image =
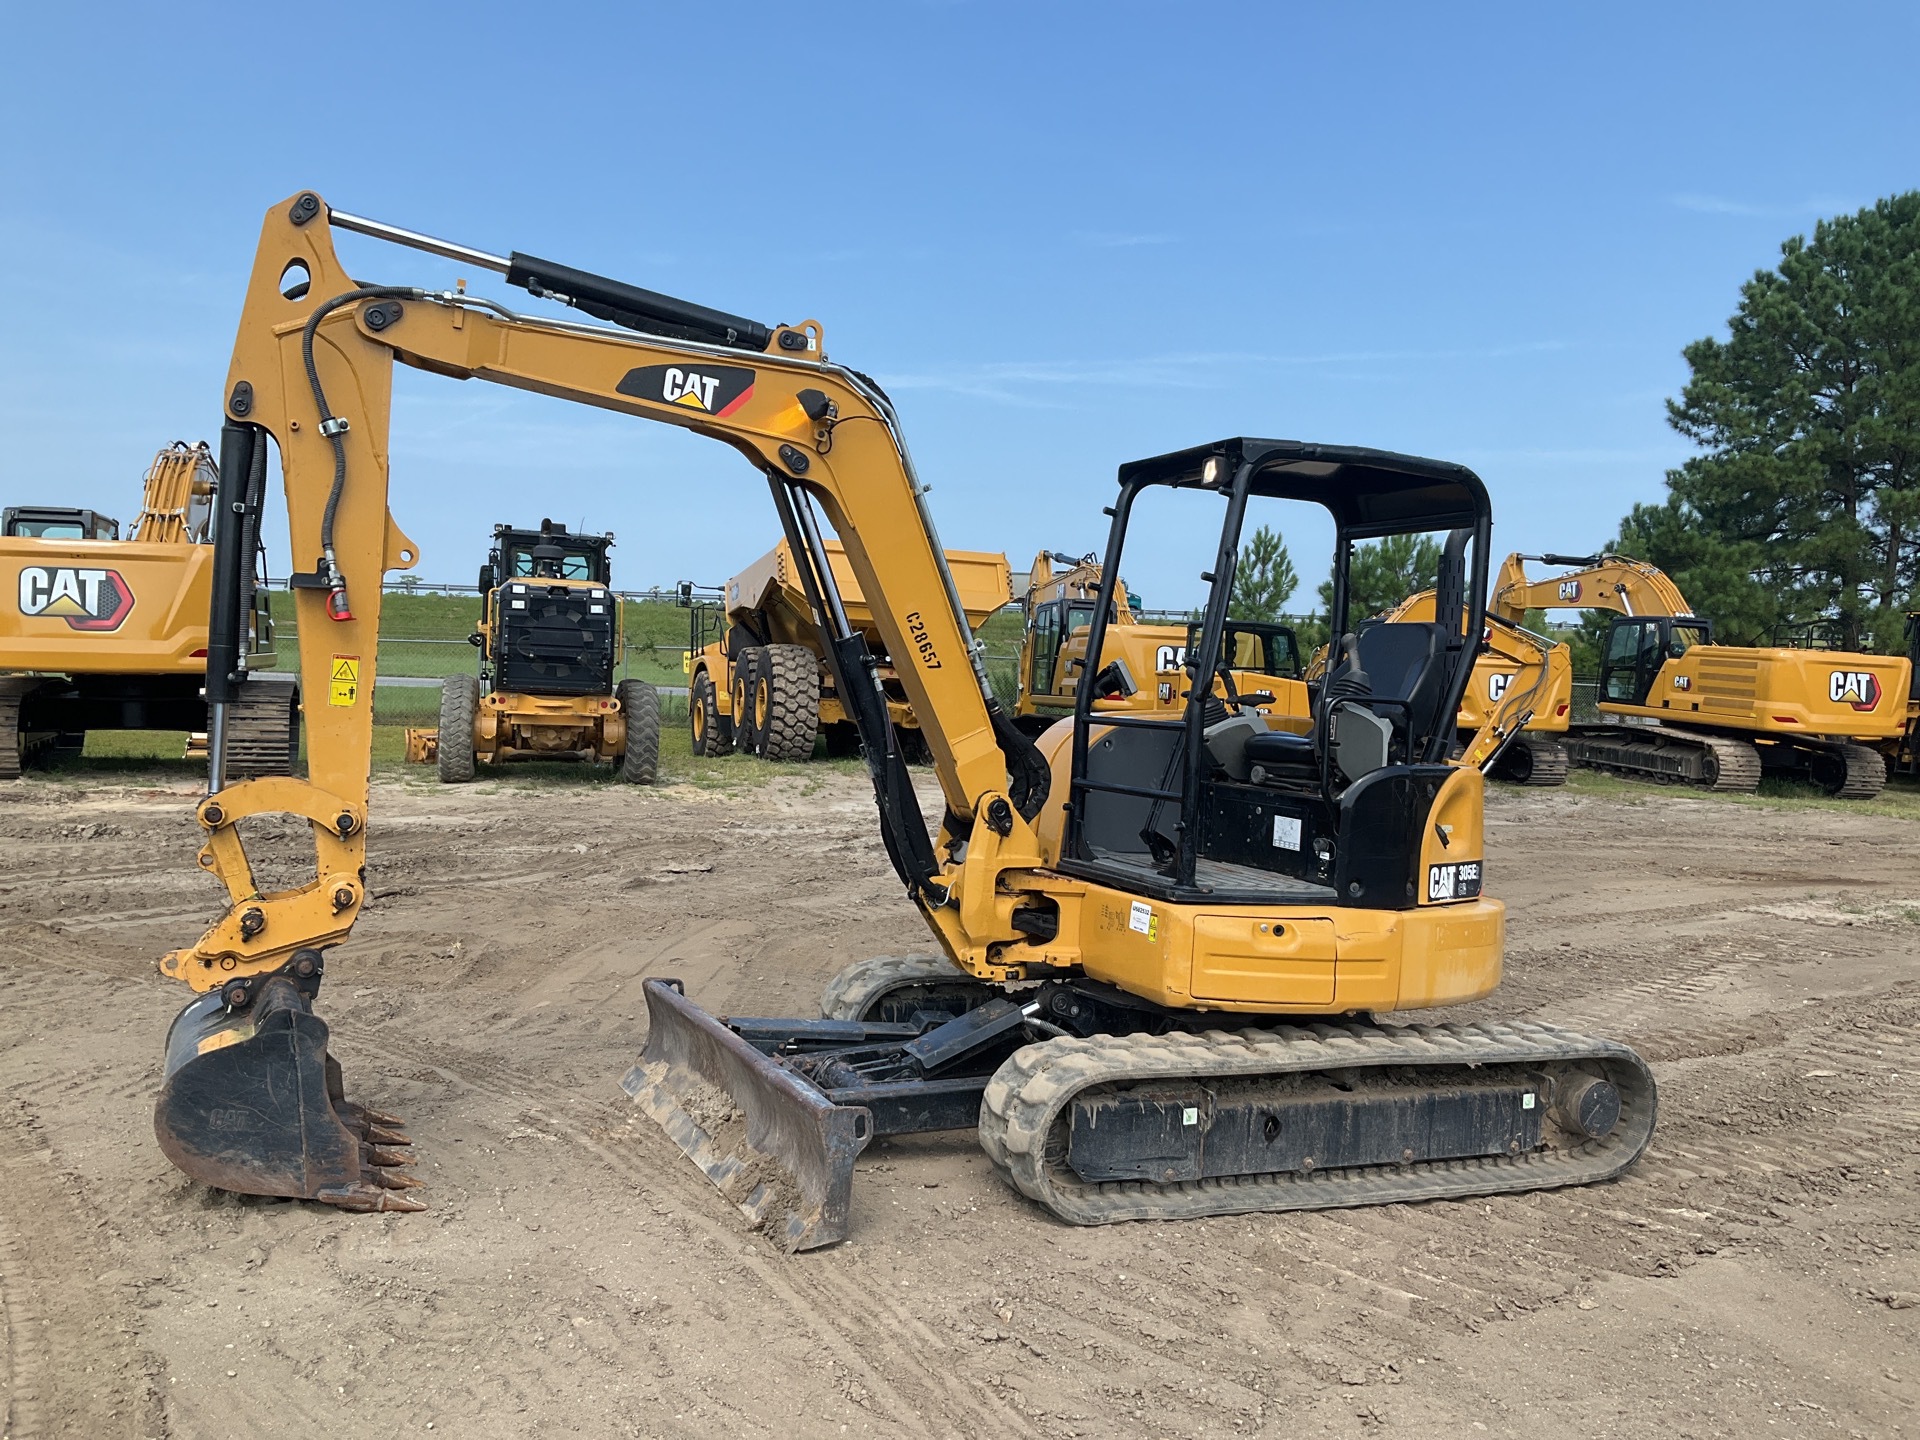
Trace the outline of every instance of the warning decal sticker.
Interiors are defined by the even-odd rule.
[[[360,656],[334,655],[331,662],[329,693],[330,706],[349,707],[356,704],[360,685]]]

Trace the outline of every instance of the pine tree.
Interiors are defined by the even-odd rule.
[[[1837,621],[1844,645],[1898,649],[1904,609],[1920,572],[1920,192],[1909,192],[1815,226],[1813,237],[1788,240],[1777,270],[1758,272],[1744,287],[1726,339],[1699,339],[1683,352],[1693,374],[1678,399],[1668,403],[1670,424],[1704,450],[1668,474],[1669,495],[1663,504],[1637,506],[1622,524],[1618,548],[1667,569],[1700,613],[1714,619],[1724,639],[1753,643],[1783,624],[1827,618]]]
[[[1428,534],[1402,534],[1355,546],[1349,573],[1348,628],[1419,592],[1436,586],[1441,554],[1440,542]],[[1330,613],[1333,601],[1331,579],[1321,583],[1319,594],[1322,611]]]
[[[1236,563],[1229,610],[1232,617],[1239,620],[1277,622],[1298,586],[1298,576],[1282,536],[1263,524],[1242,547]]]

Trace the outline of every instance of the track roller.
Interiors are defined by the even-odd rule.
[[[1651,1138],[1657,1103],[1654,1082],[1643,1061],[1624,1045],[1535,1024],[1513,1023],[1395,1027],[1334,1023],[1274,1029],[1056,1039],[1023,1047],[1002,1064],[983,1092],[978,1134],[990,1159],[1021,1192],[1074,1224],[1345,1207],[1531,1190],[1607,1180],[1631,1165]]]
[[[823,1019],[851,1021],[910,1022],[918,1012],[960,1013],[1000,993],[997,987],[967,976],[942,956],[880,957],[855,962],[835,975],[823,992],[820,1009]]]
[[[1495,778],[1533,787],[1547,787],[1564,785],[1569,769],[1569,759],[1565,748],[1552,736],[1521,732],[1511,740],[1496,762],[1492,772]]]

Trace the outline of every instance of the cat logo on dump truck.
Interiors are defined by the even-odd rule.
[[[1835,670],[1829,675],[1829,697],[1832,702],[1849,704],[1855,711],[1872,711],[1881,697],[1881,686],[1874,672]]]
[[[19,574],[18,601],[22,615],[63,618],[72,630],[103,632],[117,630],[134,606],[134,594],[118,571],[104,568],[26,566]]]
[[[751,395],[757,373],[749,368],[718,365],[697,368],[681,365],[662,365],[634,368],[615,387],[620,394],[721,418],[734,413]]]

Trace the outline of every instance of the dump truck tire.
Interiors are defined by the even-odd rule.
[[[454,675],[443,679],[439,719],[437,762],[439,778],[444,783],[463,783],[471,781],[475,774],[474,728],[480,697],[480,684],[476,675]]]
[[[756,679],[765,654],[763,647],[747,646],[734,658],[732,691],[733,723],[733,745],[737,753],[752,755],[760,754],[753,712]]]
[[[810,760],[819,728],[819,663],[813,652],[799,645],[775,645],[764,648],[756,678],[755,726],[759,753],[767,760],[785,762]]]
[[[625,716],[626,728],[625,748],[615,763],[615,777],[629,784],[652,784],[657,776],[661,724],[657,691],[647,682],[627,679],[617,686],[616,695]]]
[[[703,671],[694,678],[689,694],[689,720],[693,755],[701,757],[726,755],[733,749],[732,737],[726,733],[727,722],[719,713],[717,690],[710,673]]]

